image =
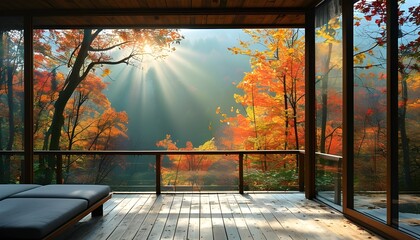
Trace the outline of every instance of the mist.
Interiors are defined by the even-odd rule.
[[[168,133],[179,147],[184,147],[186,142],[191,141],[196,148],[213,137],[221,128],[219,117],[214,111],[219,106],[226,111],[232,107],[238,107],[233,97],[233,93],[240,93],[234,85],[242,80],[245,72],[250,71],[249,56],[232,55],[227,49],[237,45],[239,39],[248,39],[247,35],[240,30],[201,30],[181,29],[181,34],[186,38],[178,45],[174,45],[176,50],[163,59],[151,59],[143,61],[139,67],[127,66],[115,67],[110,75],[109,86],[106,94],[116,111],[126,111],[129,118],[127,135],[129,141],[120,149],[141,150],[152,150],[157,149],[156,142],[165,138]]]

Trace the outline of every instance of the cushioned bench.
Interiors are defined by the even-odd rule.
[[[7,185],[0,185],[0,239],[52,239],[58,235],[68,227],[77,222],[91,212],[93,216],[100,216],[103,212],[103,203],[111,197],[110,187],[102,185],[48,185],[44,186],[32,184]]]

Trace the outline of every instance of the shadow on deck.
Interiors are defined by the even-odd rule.
[[[340,213],[320,203],[305,199],[303,193],[259,193],[251,194],[223,193],[164,194],[160,195],[142,193],[130,194],[122,194],[114,193],[113,198],[104,205],[104,216],[99,218],[85,217],[59,239],[169,239],[291,239],[382,239],[382,238],[357,226],[347,219]]]

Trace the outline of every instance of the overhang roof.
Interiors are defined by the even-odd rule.
[[[303,27],[305,23],[305,9],[313,7],[322,0],[12,0],[8,1],[0,1],[0,16],[21,15],[32,15],[34,28],[75,28],[98,27],[161,27],[192,28],[244,28],[277,26],[282,27]]]

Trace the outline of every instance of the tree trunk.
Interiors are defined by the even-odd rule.
[[[403,75],[404,76],[402,82],[401,80],[402,90],[402,105],[400,106],[399,113],[399,128],[401,140],[402,149],[403,157],[403,164],[404,186],[407,188],[411,186],[412,186],[411,169],[410,163],[409,144],[409,140],[407,135],[406,124],[406,116],[408,96],[408,88],[406,80],[406,77]]]
[[[283,75],[283,86],[284,102],[285,120],[285,137],[284,150],[287,150],[288,148],[288,144],[289,126],[289,120],[288,103],[287,89],[286,82],[286,75]]]
[[[68,101],[77,87],[83,79],[82,69],[85,64],[85,61],[88,55],[88,50],[90,45],[93,40],[91,30],[85,29],[82,43],[80,47],[79,52],[69,75],[66,80],[66,84],[60,92],[57,100],[54,105],[54,111],[51,125],[48,131],[51,133],[51,137],[49,146],[49,150],[59,150],[60,148],[59,143],[60,145],[61,132],[64,122],[64,116],[63,116],[65,107]],[[47,162],[48,166],[45,170],[44,181],[43,183],[46,184],[51,183],[53,178],[56,167],[62,167],[61,164],[57,165],[57,158],[54,156],[49,156]]]
[[[9,109],[8,113],[9,123],[9,136],[8,143],[6,149],[8,150],[12,150],[15,137],[15,129],[14,108],[14,96],[13,83],[14,67],[10,66],[8,66],[7,71],[7,97]],[[4,177],[7,182],[10,182],[11,173],[10,172],[11,170],[10,165],[11,159],[11,155],[6,155],[8,156],[5,156],[4,168],[5,172]]]
[[[5,33],[2,31],[0,31],[0,79],[0,88],[3,87],[5,76],[3,69],[5,56],[4,51],[4,45],[3,40]],[[0,183],[7,183],[6,179],[5,178],[4,159],[5,155],[1,155],[0,158]],[[2,132],[3,127],[2,125],[3,121],[3,117],[0,117],[0,148],[3,149],[3,144],[2,140],[3,138],[3,130]]]
[[[323,153],[327,152],[326,151],[326,129],[328,114],[328,82],[329,78],[328,75],[329,71],[329,67],[332,51],[332,43],[328,43],[328,53],[327,58],[325,62],[326,65],[325,70],[326,70],[321,82],[321,107],[322,105],[321,112],[321,130],[320,143],[320,147],[319,151]]]

